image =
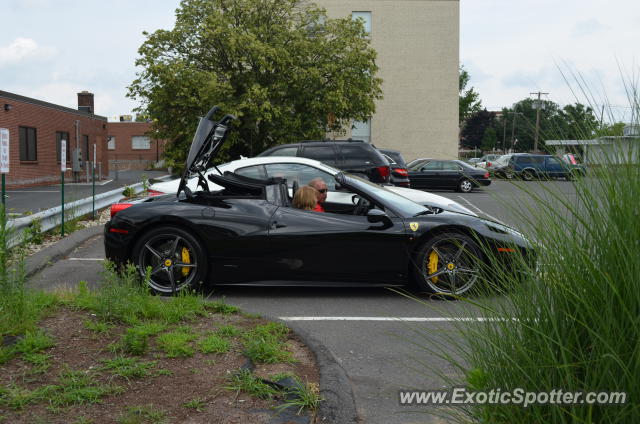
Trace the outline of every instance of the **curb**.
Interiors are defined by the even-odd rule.
[[[56,261],[66,256],[77,247],[91,237],[101,234],[103,230],[103,225],[97,225],[79,230],[60,240],[54,244],[26,258],[25,259],[25,274],[28,279],[49,265],[51,262]]]
[[[265,316],[267,318],[281,322],[288,326],[297,336],[301,338],[308,348],[314,353],[320,373],[320,393],[323,399],[317,412],[317,422],[322,423],[349,424],[356,424],[361,423],[357,413],[355,398],[351,382],[345,370],[326,346],[306,331],[291,322],[285,322],[276,318]]]

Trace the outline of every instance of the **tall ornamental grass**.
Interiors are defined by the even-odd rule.
[[[634,148],[626,148],[622,144],[612,153],[602,152],[600,166],[590,166],[586,177],[570,182],[514,182],[529,200],[512,209],[537,254],[537,262],[529,267],[524,260],[519,265],[525,270],[516,279],[508,270],[492,275],[503,292],[487,301],[483,298],[468,301],[478,304],[485,321],[457,324],[455,332],[450,332],[442,349],[429,347],[459,370],[460,380],[448,379],[450,384],[462,384],[472,391],[511,391],[518,388],[533,392],[550,392],[556,388],[566,392],[626,392],[626,403],[617,405],[593,404],[533,404],[525,408],[521,405],[483,403],[456,409],[449,418],[461,422],[502,423],[640,423],[640,165],[638,161],[639,137]],[[638,107],[637,91],[633,90],[632,106]],[[570,183],[575,190],[565,190]],[[637,113],[632,123],[638,124]]]

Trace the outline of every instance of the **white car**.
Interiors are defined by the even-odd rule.
[[[211,174],[231,172],[248,177],[262,179],[273,177],[281,177],[287,180],[288,185],[291,189],[295,181],[299,187],[307,184],[315,178],[321,178],[328,184],[327,203],[349,204],[353,203],[352,194],[343,193],[336,185],[334,176],[342,171],[315,160],[301,157],[284,157],[266,156],[264,157],[245,158],[226,163],[215,168],[210,168],[204,176],[206,178]],[[424,191],[389,185],[384,187],[419,204],[465,214],[477,216],[474,212],[458,203],[445,197]],[[158,195],[176,193],[181,179],[174,180],[152,184],[149,188],[150,195]],[[195,192],[197,188],[197,178],[191,178],[187,184],[188,188]],[[209,182],[210,191],[223,190],[223,188]]]

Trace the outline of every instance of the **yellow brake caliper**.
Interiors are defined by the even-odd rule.
[[[187,248],[183,247],[181,252],[182,262],[187,264],[191,263],[190,258],[190,254]],[[190,267],[182,267],[182,272],[183,276],[187,276],[190,271]]]
[[[432,251],[429,256],[427,266],[429,275],[434,273],[437,272],[438,266],[438,258],[439,260],[438,254],[434,251]],[[432,283],[437,283],[438,281],[438,276],[435,276],[431,278]]]

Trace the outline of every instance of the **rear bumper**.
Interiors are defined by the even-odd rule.
[[[123,264],[127,262],[129,258],[130,250],[133,241],[129,235],[110,232],[110,222],[107,222],[104,227],[104,241],[105,255],[107,259],[117,264]]]

